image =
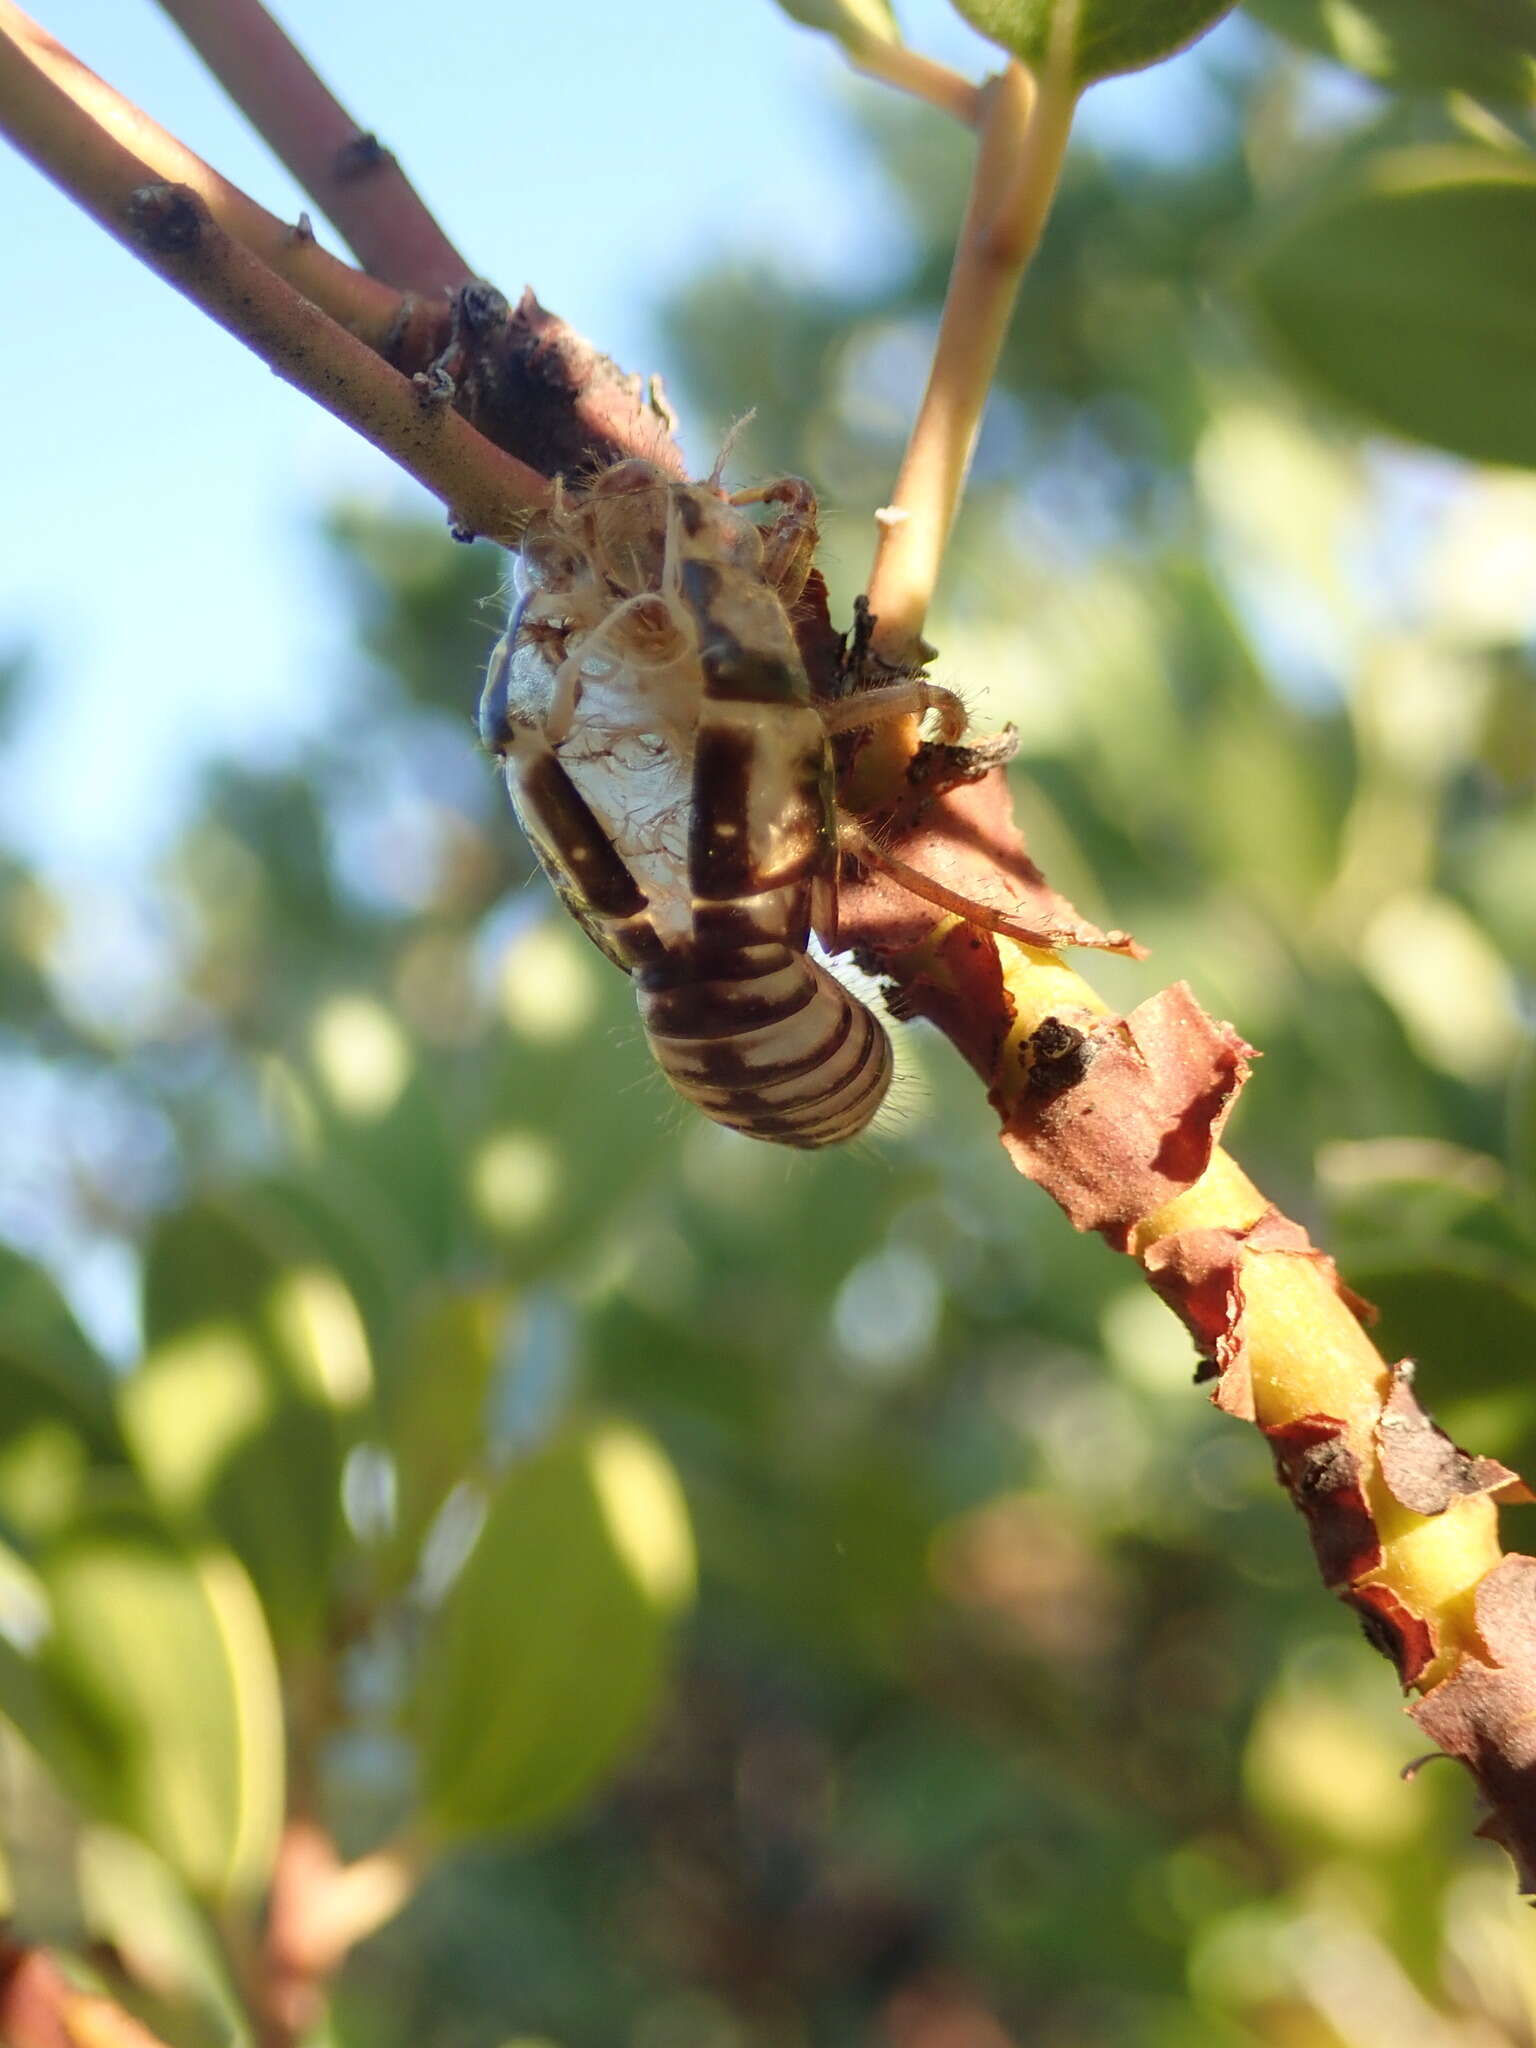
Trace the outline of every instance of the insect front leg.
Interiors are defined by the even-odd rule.
[[[782,505],[786,508],[763,533],[763,575],[787,608],[801,597],[812,566],[819,537],[816,496],[810,484],[800,478],[782,478],[772,483],[731,493],[726,501],[735,507],[758,503]]]
[[[481,742],[488,752],[502,757],[511,751],[515,736],[511,724],[508,691],[514,622],[494,646],[490,659],[478,709],[478,726]]]
[[[542,726],[544,737],[552,747],[569,737],[582,691],[583,673],[589,649],[589,640],[565,656],[554,672],[550,699]]]

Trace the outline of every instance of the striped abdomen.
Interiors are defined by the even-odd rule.
[[[670,953],[635,970],[639,1011],[654,1054],[674,1087],[711,1119],[750,1136],[805,1149],[847,1140],[866,1128],[885,1097],[892,1073],[891,1043],[877,1017],[817,962],[788,943],[767,941]]]

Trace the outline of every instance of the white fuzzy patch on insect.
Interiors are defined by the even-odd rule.
[[[931,1088],[911,1030],[901,1027],[889,1008],[883,980],[859,967],[849,953],[833,954],[813,935],[807,952],[843,987],[878,1019],[891,1046],[892,1072],[888,1091],[861,1138],[887,1138],[924,1119],[931,1103]]]

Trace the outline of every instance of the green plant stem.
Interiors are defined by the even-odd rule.
[[[921,99],[974,128],[982,118],[983,92],[958,72],[899,43],[872,40],[865,46],[847,53],[854,68],[893,87]]]
[[[1077,96],[1063,66],[1052,67],[1037,83],[1016,63],[984,85],[980,139],[971,192],[946,295],[932,368],[890,504],[883,511],[869,590],[876,654],[894,667],[909,666],[921,656],[922,632],[1021,281],[1045,225],[1070,131]],[[911,752],[911,735],[895,734],[894,746]]]

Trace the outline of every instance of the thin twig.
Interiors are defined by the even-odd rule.
[[[920,653],[922,630],[1024,270],[1040,237],[1059,173],[1077,98],[1065,66],[1050,67],[1034,89],[1024,68],[1014,63],[982,88],[985,101],[975,173],[941,319],[932,368],[890,505],[883,512],[869,590],[876,653],[892,665],[905,666]],[[910,753],[912,735],[898,736]]]
[[[313,1820],[296,1816],[286,1824],[271,1882],[265,1934],[252,1991],[262,2048],[288,2048],[309,2037],[322,2014],[327,1986],[352,1949],[400,1911],[420,1883],[426,1857],[419,1845],[402,1839],[349,1864],[342,1863],[330,1834]]]
[[[159,0],[161,4],[249,120],[337,229],[370,274],[405,291],[447,295],[477,275],[450,241],[388,150],[350,117],[259,0]]]
[[[982,112],[982,91],[960,73],[901,44],[872,38],[868,44],[847,53],[854,68],[891,86],[926,101],[970,127],[978,126]]]
[[[45,75],[112,137],[139,158],[155,178],[188,186],[197,192],[219,224],[324,311],[381,352],[392,343],[398,352],[404,303],[398,290],[362,273],[318,245],[312,235],[276,217],[227,180],[89,68],[9,0],[0,0],[0,27]]]
[[[489,442],[447,406],[426,404],[415,386],[226,233],[192,189],[159,181],[145,162],[117,141],[47,75],[0,17],[0,130],[124,245],[255,352],[274,370],[394,459],[444,503],[458,531],[510,538],[519,511],[544,500],[545,479]]]
[[[76,1988],[46,1950],[19,1945],[0,1937],[0,2040],[9,2048],[165,2048],[165,2044],[131,2015],[106,1998]]]

